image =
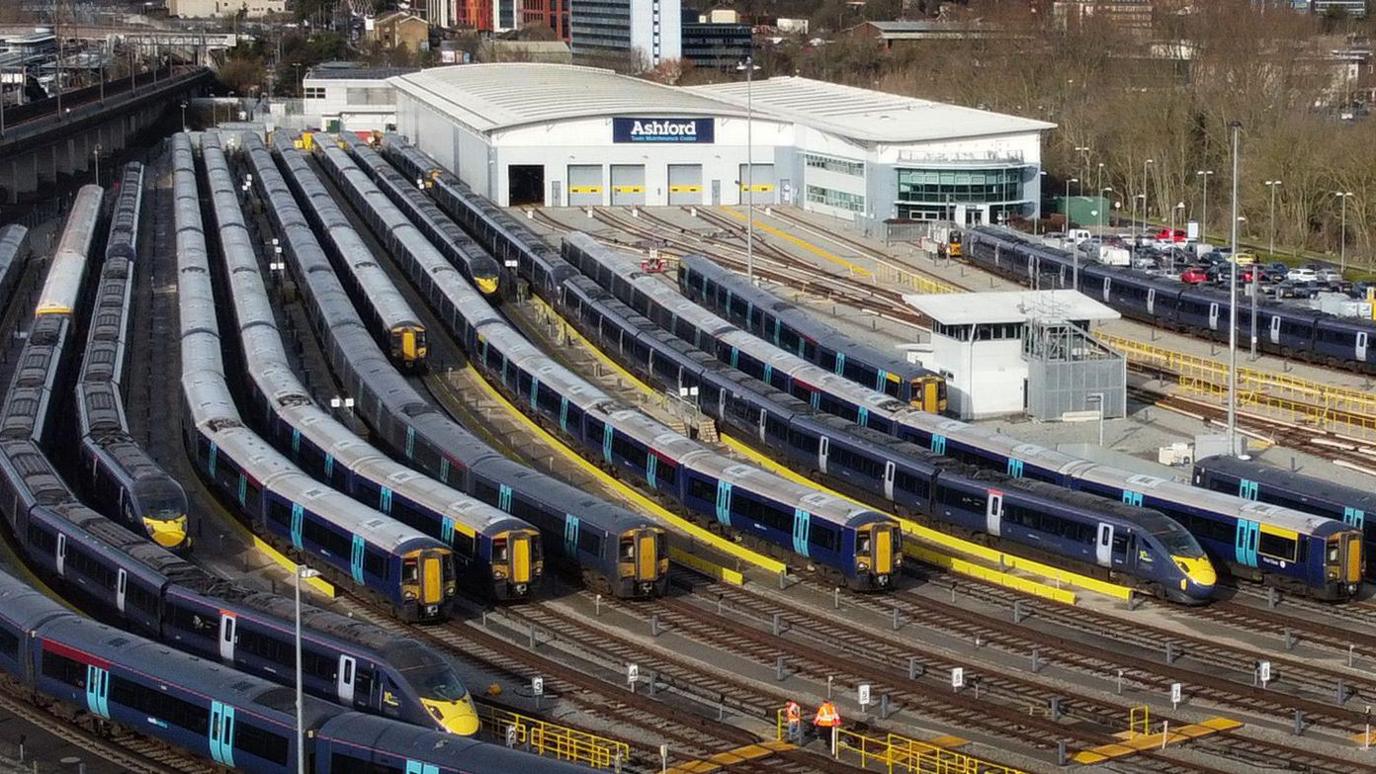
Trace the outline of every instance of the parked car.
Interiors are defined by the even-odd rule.
[[[1256,257],[1254,254],[1247,252],[1239,252],[1232,258],[1240,266],[1244,266],[1254,264],[1256,261]]]
[[[1322,266],[1315,269],[1317,281],[1328,283],[1336,283],[1342,281],[1342,273],[1334,268],[1326,266]]]
[[[1318,274],[1315,269],[1308,266],[1303,266],[1288,270],[1286,277],[1287,280],[1299,282],[1313,282],[1318,280]]]
[[[1190,266],[1180,273],[1180,278],[1181,282],[1193,285],[1204,283],[1209,281],[1210,277],[1205,268],[1198,266]]]
[[[1276,284],[1273,289],[1277,298],[1291,298],[1306,299],[1316,297],[1319,290],[1317,283],[1311,280],[1287,279]]]

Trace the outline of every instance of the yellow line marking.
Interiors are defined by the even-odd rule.
[[[512,416],[554,448],[563,450],[562,454],[585,472],[595,476],[631,503],[708,546],[774,574],[785,574],[785,564],[729,541],[669,511],[652,500],[612,477],[566,445],[521,411],[509,401],[478,373],[470,364],[464,369],[474,374],[485,395],[499,402]],[[671,558],[700,571],[701,559],[697,564],[683,559],[684,554],[671,549]],[[740,573],[721,568],[724,574],[722,580],[739,583]]]
[[[275,563],[294,575],[297,570],[297,564],[265,541],[247,529],[232,516],[228,520],[236,525],[239,530],[250,537],[255,548],[264,554]],[[336,589],[334,585],[320,577],[306,579],[306,585],[323,595],[332,599],[336,596]]]
[[[857,276],[870,277],[873,272],[820,247],[767,224],[754,220],[754,228],[789,242],[831,263],[844,267]],[[747,216],[728,208],[721,208],[721,212],[741,222],[747,222]]]

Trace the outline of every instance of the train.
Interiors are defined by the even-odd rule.
[[[1376,515],[1376,495],[1362,489],[1339,484],[1325,479],[1279,468],[1254,459],[1248,460],[1226,455],[1220,455],[1194,460],[1190,482],[1196,487],[1325,517],[1346,524],[1362,533],[1366,578],[1376,577],[1376,519],[1367,520],[1368,514]]]
[[[215,300],[208,275],[203,277],[184,269],[178,273],[181,324],[182,428],[187,454],[207,483],[259,533],[299,556],[310,557],[332,577],[378,599],[407,622],[447,620],[457,589],[453,550],[442,542],[316,482],[243,423],[230,390],[223,365]]]
[[[1112,307],[1126,317],[1216,341],[1228,341],[1229,295],[1217,289],[1188,285],[1163,277],[1080,259],[1078,274],[1080,291]],[[1258,348],[1269,354],[1311,361],[1332,367],[1368,373],[1376,372],[1376,322],[1330,315],[1317,310],[1261,300],[1257,305]],[[1038,284],[1042,287],[1068,287],[1072,284],[1076,259],[1071,252],[1044,245],[1040,241],[1009,230],[986,226],[971,229],[967,236],[966,260],[994,273],[1025,284]],[[1239,340],[1246,341],[1252,335],[1250,301],[1244,300],[1237,318]]]
[[[384,445],[409,465],[478,500],[527,521],[541,530],[543,557],[580,576],[587,587],[625,599],[663,594],[668,584],[668,546],[665,531],[649,519],[596,497],[501,455],[428,402],[384,357],[346,296],[309,227],[284,229],[295,206],[266,145],[257,137],[245,137],[243,155],[255,177],[255,189],[284,244],[287,261],[307,299],[306,309],[332,368],[354,397],[356,408]],[[459,296],[473,292],[452,267],[450,273],[439,272],[430,293]],[[428,244],[417,231],[393,234],[408,255]]]
[[[1325,524],[1301,512],[1257,505],[1225,496],[1200,497],[1189,486],[1094,463],[1019,440],[993,430],[911,408],[897,400],[801,361],[762,339],[730,330],[723,320],[638,278],[634,295],[624,296],[641,305],[655,301],[661,308],[651,314],[678,335],[709,349],[720,359],[828,413],[954,459],[1017,478],[1028,477],[1068,489],[1086,491],[1116,502],[1149,507],[1181,524],[1195,536],[1217,564],[1229,567],[1236,575],[1304,591],[1326,599],[1345,598],[1355,592],[1361,569],[1354,574],[1345,554],[1332,566],[1322,559],[1329,554],[1317,547],[1331,540],[1344,541],[1342,525]],[[1257,542],[1264,529],[1287,535],[1294,549],[1276,557],[1244,547]],[[893,455],[873,456],[871,464],[881,468],[901,460]],[[613,285],[624,294],[634,290],[629,286]],[[612,282],[606,269],[600,279]]]
[[[587,769],[498,746],[357,712],[307,695],[298,707],[294,690],[74,614],[8,574],[0,571],[0,669],[25,688],[31,700],[61,706],[68,715],[104,730],[113,725],[182,749],[222,767],[260,774],[376,772],[418,772],[422,774],[573,774]]]
[[[88,609],[128,630],[270,680],[287,683],[294,668],[293,603],[271,594],[250,591],[206,572],[83,505],[65,485],[45,455],[26,434],[0,440],[0,512],[6,516],[17,547],[32,567],[58,582],[70,598],[84,600]],[[308,668],[302,673],[305,690],[365,711],[455,733],[472,734],[477,730],[477,716],[462,685],[445,659],[411,638],[398,637],[367,624],[306,606],[303,610],[302,646]],[[179,222],[186,223],[188,214],[199,216],[193,177],[189,196],[180,197]],[[195,250],[190,229],[178,233],[177,247],[184,252]],[[63,283],[74,302],[79,285]],[[49,314],[37,322],[48,324],[60,318]],[[16,408],[36,412],[36,403]],[[31,335],[25,350],[35,348]],[[45,284],[45,296],[56,297]]]
[[[28,228],[18,224],[10,224],[0,227],[0,305],[8,307],[22,275],[28,256]]]
[[[679,263],[679,285],[683,294],[733,323],[816,366],[931,413],[943,413],[948,405],[946,380],[941,375],[844,334],[823,321],[819,315],[782,299],[702,256],[687,255]]]
[[[321,244],[334,263],[356,308],[360,309],[394,362],[405,369],[416,370],[423,366],[428,355],[425,327],[353,227],[307,164],[305,153],[297,148],[281,147],[278,152],[285,170],[284,178],[302,203],[302,211],[317,234],[322,235]]]
[[[555,302],[577,326],[619,356],[627,366],[667,389],[688,388],[701,410],[772,455],[813,476],[825,477],[855,496],[893,508],[948,530],[952,529],[993,542],[1019,545],[1049,562],[1080,571],[1109,576],[1162,597],[1191,605],[1210,598],[1217,577],[1199,547],[1177,524],[1155,512],[1138,511],[1045,484],[1019,481],[1009,476],[947,460],[930,451],[820,411],[816,407],[757,379],[747,368],[740,373],[691,346],[701,337],[685,336],[680,323],[700,331],[729,329],[746,338],[750,336],[677,294],[671,286],[639,271],[628,260],[579,233],[565,239],[562,250],[574,267],[598,278],[589,286],[585,277],[566,279]],[[1093,550],[1100,530],[1110,537],[1103,552]],[[650,348],[653,358],[638,357],[634,349]],[[774,363],[796,357],[780,352]],[[1114,556],[1114,541],[1122,550]]]
[[[105,515],[173,551],[189,551],[191,544],[187,497],[180,484],[157,463],[130,434],[124,410],[125,345],[129,332],[134,274],[138,265],[138,234],[143,195],[144,167],[136,161],[124,166],[116,189],[105,250],[105,258],[97,286],[85,350],[75,388],[82,486],[89,502],[98,503]]]
[[[409,184],[394,167],[385,164],[376,166],[360,163],[360,167],[429,240],[446,256],[483,295],[498,299],[508,292],[511,285],[509,279],[502,279],[507,272],[494,258],[480,249],[460,227],[441,213],[433,200],[421,191],[428,182],[425,178],[419,178],[416,185]],[[338,135],[341,146],[359,162],[361,149],[369,149],[369,144],[349,133]]]
[[[636,477],[717,528],[731,528],[783,557],[805,557],[811,564],[855,589],[889,590],[902,563],[902,533],[895,519],[728,459],[621,405],[540,353],[503,321],[470,323],[456,334],[471,354],[477,367],[545,422],[582,445],[605,465]],[[577,272],[519,224],[447,173],[435,173],[433,166],[397,136],[387,136],[383,148],[408,174],[431,178],[438,202],[486,249],[505,263],[517,262],[519,271],[540,290],[544,281],[557,288],[556,277]]]
[[[238,340],[230,344],[243,368],[239,371],[253,416],[282,453],[321,482],[451,546],[460,588],[481,597],[505,600],[529,597],[538,587],[544,571],[538,531],[530,524],[391,460],[320,408],[297,377],[287,355],[238,198],[239,194],[217,135],[202,134],[201,146],[213,217],[221,244],[218,275],[226,287]]]

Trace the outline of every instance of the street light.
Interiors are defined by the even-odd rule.
[[[1079,183],[1079,178],[1072,177],[1065,181],[1065,195],[1064,199],[1065,217],[1065,229],[1062,241],[1062,247],[1065,248],[1069,232],[1071,220],[1071,205],[1069,201],[1071,183]]]
[[[102,147],[98,142],[94,149],[94,162],[95,184],[100,186],[100,171],[99,166]]]
[[[1340,274],[1345,274],[1345,216],[1346,202],[1348,198],[1354,196],[1353,192],[1333,192],[1340,199],[1341,203],[1340,249]]]
[[[1269,256],[1274,260],[1276,230],[1275,213],[1276,191],[1278,187],[1282,185],[1282,180],[1264,180],[1264,184],[1270,191],[1269,230]],[[1259,272],[1254,263],[1252,275],[1253,279],[1252,288],[1252,315],[1250,355],[1253,361],[1257,358],[1258,335],[1257,322],[1257,284]]]
[[[1046,170],[1039,170],[1039,177],[1038,205],[1036,215],[1033,222],[1034,228],[1034,236],[1038,235],[1039,225],[1038,221],[1041,220],[1041,205],[1045,198],[1043,191],[1047,174]]]
[[[1177,244],[1176,237],[1177,225],[1184,223],[1186,205],[1182,200],[1171,210],[1170,227],[1170,237],[1171,249],[1170,253],[1171,265],[1171,273],[1174,274],[1176,251]]]
[[[1236,429],[1236,369],[1237,313],[1236,306],[1237,296],[1238,201],[1239,157],[1238,147],[1241,123],[1233,120],[1230,124],[1232,136],[1231,224],[1230,249],[1229,361],[1228,382],[1229,399],[1227,415],[1229,454],[1237,456]],[[1205,181],[1207,187],[1207,175]]]
[[[1148,193],[1149,189],[1148,178],[1148,167],[1154,164],[1154,159],[1148,158],[1144,160],[1143,171],[1143,186],[1141,195],[1142,203],[1141,225],[1143,237],[1145,236],[1147,228],[1148,212]]]
[[[737,66],[737,70],[744,70],[746,74],[747,94],[747,158],[746,183],[747,193],[746,197],[747,219],[747,280],[753,284],[753,197],[754,193],[753,178],[753,72],[756,68],[753,61],[753,38],[752,41],[752,52]]]
[[[302,581],[309,580],[320,576],[320,571],[298,564],[295,569],[294,587],[295,615],[296,712],[297,728],[298,772],[305,772],[305,740],[303,698],[302,663],[301,606],[300,588]]]
[[[1105,396],[1103,392],[1095,392],[1093,393],[1088,393],[1086,397],[1088,401],[1096,402],[1098,406],[1098,444],[1101,448],[1104,444],[1104,428]]]
[[[1196,175],[1203,177],[1203,210],[1200,222],[1200,244],[1207,244],[1206,234],[1207,228],[1208,183],[1209,178],[1214,174],[1214,170],[1197,170]]]
[[[1087,180],[1089,176],[1089,160],[1090,148],[1087,146],[1076,146],[1075,151],[1084,155],[1084,176],[1078,179],[1077,182]],[[1083,182],[1082,184],[1081,190],[1083,193]]]
[[[188,130],[186,120],[186,114],[187,102],[183,100],[180,104],[182,120],[182,127],[184,133]]]

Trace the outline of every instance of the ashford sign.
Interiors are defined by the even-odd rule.
[[[661,118],[615,117],[613,121],[613,143],[714,143],[714,118]]]

